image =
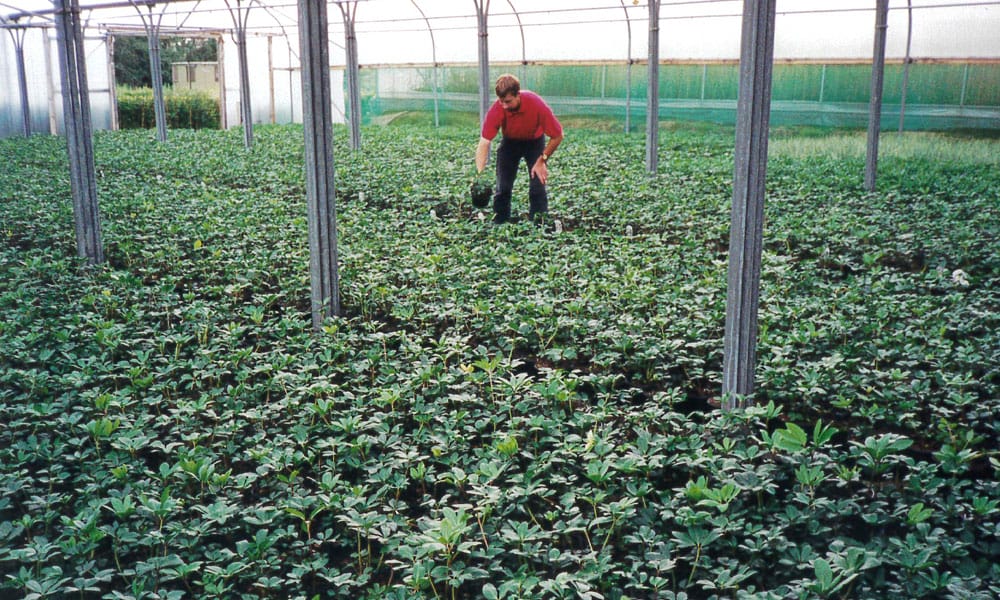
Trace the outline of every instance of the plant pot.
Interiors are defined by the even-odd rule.
[[[470,188],[470,195],[473,206],[477,208],[484,208],[488,206],[493,192],[492,185],[484,182],[473,182]]]

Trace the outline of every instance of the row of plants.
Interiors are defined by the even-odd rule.
[[[218,129],[220,125],[220,107],[219,100],[211,94],[205,91],[180,89],[167,86],[164,90],[164,108],[169,129]],[[116,93],[119,127],[123,129],[148,129],[156,127],[155,107],[152,88],[134,88],[126,86],[119,86]]]
[[[755,406],[727,414],[717,409],[725,303],[732,132],[664,130],[658,175],[644,173],[642,138],[573,129],[553,163],[549,222],[496,227],[469,200],[471,143],[468,131],[409,126],[364,129],[363,150],[351,153],[337,129],[337,217],[343,316],[311,330],[301,127],[265,126],[247,152],[238,131],[175,131],[164,145],[142,131],[99,133],[95,145],[107,264],[83,270],[76,255],[63,141],[47,137],[0,141],[0,236],[0,595],[35,598],[328,597],[374,598],[992,598],[1000,594],[1000,486],[997,481],[1000,249],[997,165],[883,158],[878,194],[862,190],[863,161],[779,154],[770,165]],[[515,187],[515,207],[527,211],[524,174]]]

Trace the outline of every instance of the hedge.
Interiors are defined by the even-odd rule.
[[[220,125],[220,110],[218,100],[205,92],[190,90],[176,90],[165,86],[164,98],[168,129],[199,129],[203,128],[218,129]],[[120,87],[117,94],[120,129],[151,128],[156,126],[152,88],[142,88]]]

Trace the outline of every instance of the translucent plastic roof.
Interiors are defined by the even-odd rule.
[[[647,54],[649,6],[645,0],[478,0],[488,8],[490,62],[644,59]],[[329,2],[330,40],[336,46],[343,46],[343,11],[354,5],[360,64],[469,63],[477,62],[477,2],[470,0],[348,0]],[[297,3],[293,0],[168,0],[159,2],[119,0],[80,0],[89,29],[104,31],[143,30],[143,15],[156,17],[163,35],[187,32],[231,30],[238,9],[249,10],[245,15],[248,33],[297,36]],[[912,56],[927,58],[999,58],[1000,50],[1000,0],[891,0],[887,56],[904,57],[908,22],[912,14]],[[778,0],[775,51],[776,59],[870,59],[875,0]],[[660,11],[660,59],[737,59],[743,0],[662,0]],[[52,3],[45,0],[0,0],[0,12],[8,21],[20,14],[20,22],[41,23],[51,19]],[[339,60],[335,50],[331,60]]]

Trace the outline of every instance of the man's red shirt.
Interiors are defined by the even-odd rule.
[[[515,140],[530,140],[538,138],[544,134],[549,137],[561,137],[563,133],[562,126],[550,108],[540,96],[527,90],[521,90],[519,94],[520,98],[520,105],[518,111],[510,112],[505,109],[498,99],[490,108],[486,116],[482,129],[482,137],[489,140],[493,140],[501,129],[505,138]]]

